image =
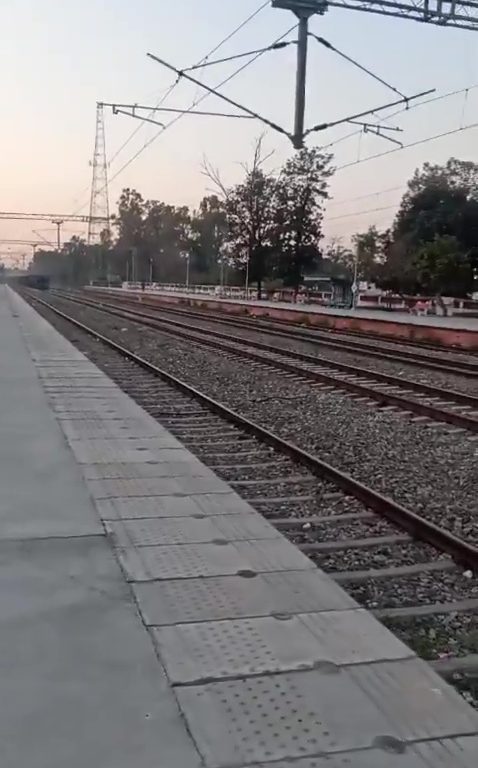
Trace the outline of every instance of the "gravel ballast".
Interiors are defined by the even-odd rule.
[[[478,441],[469,433],[444,426],[429,425],[425,422],[415,423],[392,412],[384,411],[335,392],[328,392],[240,359],[231,360],[209,349],[171,338],[151,329],[107,315],[100,311],[57,299],[52,300],[57,306],[202,391],[342,470],[431,520],[446,527],[457,535],[478,542],[478,501],[476,491],[478,476]]]
[[[223,325],[203,318],[181,317],[161,309],[158,319],[175,321],[189,325],[191,329],[196,331],[205,330],[219,331],[228,335],[272,345],[282,349],[305,353],[317,357],[317,362],[326,364],[328,360],[343,363],[355,368],[366,369],[372,373],[376,371],[438,387],[465,393],[478,395],[477,388],[477,380],[419,367],[407,363],[405,359],[394,361],[368,356],[365,351],[352,352],[323,345],[301,339],[290,339],[268,333],[258,321],[257,327],[245,328],[232,325]],[[393,352],[397,347],[417,354],[416,348],[376,341],[371,343],[379,350]],[[445,356],[451,366],[454,360],[476,360],[477,357],[450,353]],[[432,363],[436,359],[442,360],[445,353],[437,353],[427,350],[426,354]],[[155,312],[151,307],[144,307],[138,311]],[[341,341],[334,334],[331,338],[336,342]],[[348,337],[344,341],[354,341]]]

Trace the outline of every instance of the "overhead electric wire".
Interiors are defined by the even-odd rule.
[[[200,103],[210,96],[210,93],[205,93],[193,102],[188,109],[174,118],[161,129],[157,132],[111,177],[110,182],[111,183],[159,137],[164,132],[171,127]],[[250,60],[242,65],[215,87],[216,89],[221,88],[248,67],[265,54],[259,53]],[[295,24],[278,38],[275,42],[280,41],[297,28],[297,24]]]
[[[108,165],[111,165],[118,156],[125,148],[137,134],[143,126],[139,124],[108,160]],[[168,88],[166,92],[162,97],[156,104],[156,108],[159,108],[169,96],[174,89],[177,85],[177,81]]]
[[[283,41],[285,42],[276,43],[263,48],[232,55],[228,57],[211,61],[207,60],[196,65],[195,65],[181,69],[181,74],[210,66],[226,63],[235,60],[260,53],[264,53],[275,50],[283,49],[289,45],[296,44],[296,41]]]
[[[264,2],[225,37],[208,52],[194,67],[198,67],[205,63],[215,53],[249,23],[263,10],[269,5],[269,0]],[[130,135],[116,151],[109,160],[109,164],[113,163],[116,158],[137,134],[143,126],[139,124]],[[167,90],[155,106],[159,107],[163,104],[177,86],[179,81],[177,79]]]
[[[205,90],[210,94],[214,95],[229,104],[241,110],[250,116],[257,119],[267,125],[271,128],[282,134],[289,136],[288,132],[285,129],[254,111],[219,92],[216,88],[212,88],[189,75],[151,53],[146,53],[149,58],[167,68],[177,73],[179,77],[183,77]],[[263,49],[261,53],[265,52],[268,49]],[[185,113],[191,112],[186,110]]]
[[[478,128],[478,122],[477,122],[438,134],[398,147],[360,159],[346,163],[340,166],[337,166],[335,170],[336,172],[340,170],[391,154],[392,153],[401,151],[439,139],[475,128]]]
[[[394,209],[398,208],[396,204],[395,205],[391,205],[358,211],[351,213],[341,214],[336,216],[330,217],[326,217],[326,221],[332,221],[347,218],[351,218],[357,216],[365,215],[366,214]]]
[[[375,196],[381,194],[387,194],[391,192],[402,190],[404,188],[404,184],[390,188],[378,190],[365,194],[353,197],[340,200],[332,200],[326,203],[328,207],[336,205],[340,205],[349,203],[364,199]]]
[[[323,37],[317,36],[314,32],[309,32],[309,36],[313,38],[320,44],[332,51],[383,85],[401,97],[406,98],[404,94],[372,71],[362,65],[354,59],[338,49]]]
[[[430,89],[408,97],[402,98],[398,100],[381,106],[376,107],[342,118],[330,122],[317,124],[306,130],[304,134],[304,137],[312,133],[332,128],[344,123],[350,123],[361,117],[372,114],[402,103],[411,101],[435,91],[435,89]]]
[[[187,110],[176,117],[157,132],[147,141],[137,151],[109,180],[110,184],[165,131],[185,115],[189,112]],[[266,0],[242,22],[215,46],[199,63],[205,61],[218,50],[242,29],[270,4],[270,0]],[[242,65],[218,85],[217,88],[222,87],[261,57],[264,53],[258,53],[250,60]],[[209,96],[207,93],[195,99],[188,109],[191,110]],[[278,43],[284,39],[288,34],[297,28],[297,23],[273,42]],[[176,82],[170,87],[169,91],[158,106],[161,105],[178,83]],[[88,201],[76,209],[75,213],[87,207]],[[140,124],[133,132],[134,136],[141,129]],[[108,163],[111,163],[119,153],[119,149]],[[129,142],[129,138],[125,144]]]
[[[104,105],[112,107],[114,115],[116,113],[125,114],[132,117],[135,116],[141,119],[146,119],[141,116],[120,111],[123,109],[130,109],[133,113],[137,110],[143,110],[153,112],[183,113],[187,111],[191,115],[195,115],[221,117],[247,119],[252,119],[252,117],[247,115],[196,110],[174,108],[168,107],[152,107],[148,105],[113,103]]]
[[[397,110],[392,113],[381,118],[383,120],[388,120],[398,115],[429,104],[435,102],[461,94],[472,90],[478,88],[478,83],[477,83],[467,87],[448,92],[444,94],[438,95],[410,105]],[[340,143],[348,139],[361,134],[363,130],[356,130],[322,146],[323,149],[327,149]]]

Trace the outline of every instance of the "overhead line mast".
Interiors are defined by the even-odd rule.
[[[294,133],[291,137],[293,145],[298,150],[304,146],[304,139],[311,129],[304,131],[304,125],[308,40],[309,34],[308,25],[311,15],[323,15],[330,6],[414,20],[441,26],[455,27],[471,30],[478,30],[478,0],[465,0],[461,2],[454,0],[329,0],[272,0],[272,7],[292,11],[299,20],[298,35]],[[322,43],[322,37],[317,40]]]

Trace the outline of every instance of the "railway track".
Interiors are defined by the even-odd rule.
[[[369,357],[397,362],[399,360],[406,364],[454,375],[478,377],[478,361],[476,355],[463,353],[454,350],[446,352],[441,348],[429,346],[425,347],[417,343],[399,342],[375,337],[369,341],[363,341],[363,335],[357,339],[342,332],[332,331],[311,330],[276,321],[234,317],[221,313],[217,314],[203,311],[173,307],[166,305],[159,306],[146,295],[138,294],[138,299],[123,297],[119,300],[122,306],[143,304],[160,309],[164,312],[188,317],[193,319],[261,332],[278,337],[305,341],[316,346],[362,354]],[[112,294],[94,289],[96,293],[111,302],[113,298]],[[423,350],[436,351],[436,354],[428,354]],[[407,346],[417,347],[417,349],[404,349]]]
[[[324,361],[313,355],[291,350],[209,329],[194,329],[179,321],[158,317],[158,311],[138,309],[136,304],[126,309],[115,303],[56,292],[58,297],[109,313],[127,320],[132,320],[193,343],[211,347],[228,355],[242,357],[261,365],[266,365],[309,381],[318,382],[359,397],[367,398],[382,407],[396,408],[406,414],[413,414],[417,417],[446,423],[478,434],[478,397],[464,393],[440,388],[420,382],[384,373],[370,371],[334,361]]]
[[[478,548],[369,487],[204,394],[39,298],[28,295],[29,299],[40,312],[164,426],[322,568],[344,587],[360,604],[369,609],[455,685],[472,704],[478,707],[478,581],[473,574],[478,571]]]

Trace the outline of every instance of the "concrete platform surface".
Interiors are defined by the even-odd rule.
[[[478,715],[459,695],[313,564],[17,296],[0,287],[0,660],[3,686],[0,707],[0,765],[6,768],[342,768],[476,768],[478,761]]]

